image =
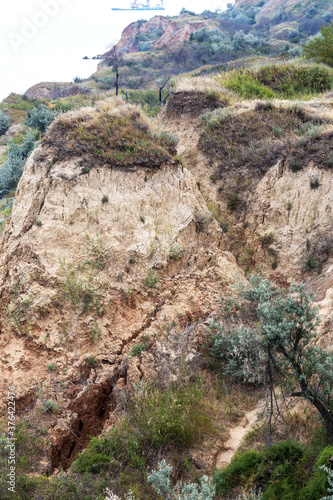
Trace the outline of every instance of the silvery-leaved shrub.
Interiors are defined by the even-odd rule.
[[[0,136],[4,135],[7,131],[9,127],[10,120],[8,116],[2,111],[0,109]]]
[[[262,500],[263,496],[261,489],[260,488],[257,492],[256,488],[251,488],[249,492],[247,492],[243,489],[242,488],[242,493],[238,498],[237,500]]]
[[[121,498],[115,494],[108,488],[107,487],[105,493],[106,495],[105,500],[121,500]],[[135,500],[135,498],[131,490],[129,490],[129,492],[125,494],[124,499],[125,500]]]
[[[154,470],[147,476],[148,483],[152,484],[152,486],[158,494],[167,500],[213,500],[216,491],[211,479],[206,476],[201,477],[200,484],[190,482],[183,484],[179,482],[172,488],[171,477],[173,467],[164,460],[158,463],[158,470]]]
[[[27,116],[25,123],[27,126],[38,129],[42,133],[44,133],[49,125],[53,122],[57,115],[57,112],[50,110],[46,105],[39,104],[31,110],[28,111]]]
[[[4,196],[14,189],[22,176],[24,165],[29,155],[37,145],[37,136],[35,132],[28,132],[26,135],[22,144],[17,144],[13,141],[10,142],[9,149],[7,154],[8,158],[0,170],[0,198]]]

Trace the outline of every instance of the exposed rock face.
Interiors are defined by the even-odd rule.
[[[130,53],[137,51],[137,35],[149,34],[155,31],[161,30],[161,34],[156,40],[152,41],[151,48],[159,48],[165,45],[171,49],[176,46],[188,40],[192,32],[193,32],[205,26],[209,26],[209,21],[200,20],[185,18],[182,16],[172,19],[162,16],[156,16],[144,23],[140,22],[135,22],[126,27],[122,34],[121,39],[117,45],[118,48]],[[103,58],[107,58],[109,53],[108,52],[101,56]]]
[[[247,213],[247,219],[253,235],[248,238],[248,244],[256,248],[258,260],[264,261],[269,250],[275,250],[278,255],[278,273],[283,274],[289,282],[298,279],[309,279],[309,276],[304,276],[302,270],[302,261],[307,253],[313,252],[314,256],[323,267],[323,272],[331,266],[330,250],[332,246],[332,231],[333,227],[332,218],[333,176],[331,170],[324,170],[311,163],[302,170],[295,173],[290,171],[285,161],[281,160],[266,175],[259,184],[249,202]],[[263,235],[273,233],[275,239],[266,248],[258,246],[255,242],[257,235]],[[310,183],[312,179],[318,180],[319,188],[311,188]],[[327,291],[318,289],[321,282],[317,282],[316,290],[321,293]]]
[[[273,163],[266,165],[257,173],[254,164],[245,165],[241,171],[244,178],[248,177],[249,189],[243,207],[237,212],[230,211],[226,202],[227,188],[220,193],[211,178],[216,166],[213,159],[208,160],[198,147],[198,143],[202,126],[199,116],[203,111],[204,95],[194,91],[179,91],[170,98],[159,120],[168,132],[175,131],[179,139],[178,150],[200,184],[201,191],[205,199],[214,209],[221,219],[229,222],[229,230],[222,235],[222,248],[230,250],[242,260],[242,256],[251,261],[248,267],[253,269],[257,264],[263,272],[281,284],[286,284],[296,280],[305,280],[321,299],[332,283],[331,272],[333,243],[332,238],[332,188],[333,176],[332,171],[325,163],[327,145],[331,139],[331,126],[311,145],[298,152],[300,160],[299,170],[295,172],[290,170],[286,151],[281,149],[280,156]],[[332,119],[329,99],[317,106],[315,102],[309,102],[308,111],[319,119]],[[311,254],[314,258],[313,268],[308,271],[304,265],[306,260]],[[237,105],[239,112],[248,113],[249,102]],[[227,170],[225,183],[232,178],[232,170]],[[222,104],[215,103],[216,108]]]
[[[28,89],[24,94],[31,99],[37,99],[41,98],[54,100],[60,98],[78,95],[87,92],[87,90],[76,85],[68,83],[57,83],[50,82],[46,83],[40,83]]]
[[[114,421],[118,398],[125,391],[131,391],[132,383],[141,379],[151,380],[159,376],[167,380],[177,376],[177,367],[183,355],[194,356],[197,341],[195,322],[212,314],[221,289],[233,281],[238,268],[232,255],[220,250],[221,229],[208,210],[193,175],[171,156],[161,164],[135,167],[134,162],[130,170],[99,160],[84,171],[86,156],[58,160],[46,139],[29,159],[18,188],[11,220],[7,226],[1,244],[1,266],[0,287],[1,301],[8,309],[1,319],[1,353],[7,364],[1,363],[2,378],[17,386],[18,410],[21,416],[40,411],[50,445],[46,462],[40,466],[40,471],[51,470],[61,464],[66,467],[87,442],[89,436],[96,434]],[[178,317],[184,326],[195,325],[184,330],[180,351],[158,337]],[[73,120],[78,119],[83,126],[102,118],[97,112],[86,109],[70,115]],[[113,121],[127,113],[122,103],[116,100],[102,113],[108,113]],[[144,336],[151,339],[141,358],[128,356],[134,344],[144,341]],[[58,406],[55,413],[48,412],[48,401]],[[64,151],[70,135],[63,133]],[[65,116],[58,118],[67,124],[71,121]]]

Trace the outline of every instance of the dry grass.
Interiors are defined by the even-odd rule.
[[[266,102],[258,101],[250,106],[246,103],[219,111],[209,112],[202,115],[202,130],[199,142],[199,148],[210,159],[211,163],[219,166],[212,172],[211,180],[215,183],[221,195],[226,201],[230,210],[237,210],[245,201],[245,193],[280,159],[285,159],[293,172],[306,167],[311,160],[321,168],[332,168],[331,140],[333,135],[331,121],[308,112],[305,108],[296,103]]]
[[[315,119],[297,106],[283,107],[268,102],[264,103],[258,102],[255,108],[247,111],[225,115],[222,120],[217,119],[214,123],[210,121],[203,129],[199,142],[199,146],[202,151],[220,161],[221,168],[228,166],[238,167],[250,163],[252,167],[261,168],[267,166],[271,166],[278,156],[287,149],[287,145],[294,141],[298,143],[302,134],[306,135],[304,125],[312,126],[321,122]]]
[[[223,94],[231,96],[232,93],[222,88],[219,78],[215,76],[210,76],[190,77],[182,76],[175,79],[174,84],[176,92],[190,92],[197,91],[206,93],[214,91],[221,95]]]
[[[88,107],[62,114],[48,129],[42,140],[43,151],[38,160],[43,160],[47,156],[53,157],[53,162],[67,160],[72,157],[79,158],[82,165],[101,164],[106,164],[131,170],[139,166],[150,168],[160,166],[165,162],[171,160],[176,151],[166,136],[157,134],[152,130],[149,121],[142,115],[139,107],[131,105],[126,105],[122,99],[113,97],[104,101],[98,102],[95,107]]]

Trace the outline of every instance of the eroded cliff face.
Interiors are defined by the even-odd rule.
[[[70,83],[65,83],[43,82],[29,88],[24,94],[31,99],[50,99],[54,100],[60,98],[79,95],[88,92],[87,90],[79,87]]]
[[[208,20],[200,20],[186,16],[182,16],[175,18],[169,18],[162,16],[155,16],[147,22],[136,21],[127,26],[123,32],[120,40],[117,45],[119,49],[129,53],[137,52],[138,35],[149,35],[155,32],[157,33],[156,38],[152,39],[151,46],[152,49],[160,48],[166,46],[171,49],[189,40],[191,33],[206,26],[210,28],[211,22]],[[107,58],[108,53],[105,53],[102,58]]]
[[[321,330],[325,335],[327,346],[331,343],[332,287],[333,281],[332,254],[332,188],[333,174],[330,165],[330,146],[332,139],[331,95],[297,106],[314,119],[314,137],[294,135],[294,129],[286,137],[286,143],[275,139],[268,143],[266,157],[257,157],[258,150],[265,145],[265,131],[273,125],[268,123],[253,152],[242,164],[237,156],[233,165],[225,159],[225,168],[220,167],[224,157],[219,149],[216,156],[209,154],[217,142],[202,148],[202,132],[205,125],[201,117],[205,110],[201,105],[204,101],[205,91],[191,90],[181,90],[171,97],[160,118],[166,130],[175,132],[179,139],[178,151],[182,156],[186,165],[199,183],[201,192],[213,216],[220,222],[223,229],[221,248],[232,252],[242,268],[248,270],[258,269],[272,280],[285,287],[295,281],[306,281],[309,289],[316,293],[323,319]],[[256,103],[242,102],[229,107],[240,124],[224,124],[226,132],[219,143],[224,147],[226,143],[240,149],[240,140],[230,132],[235,126],[235,133],[248,140],[251,146],[251,129],[255,115],[262,112],[256,109]],[[274,106],[282,106],[282,112],[294,103],[278,102]],[[184,104],[179,106],[180,113],[175,112],[175,105],[179,99]],[[235,208],[230,202],[230,192],[238,203]],[[252,116],[243,126],[240,116]],[[223,98],[215,103],[216,109],[223,106]],[[196,104],[199,113],[192,111]],[[228,143],[227,133],[231,138]]]
[[[45,458],[36,469],[42,473],[60,465],[67,467],[92,436],[115,422],[119,398],[125,391],[131,392],[133,382],[161,378],[166,381],[176,378],[183,358],[191,359],[196,355],[200,334],[196,324],[213,313],[221,291],[232,283],[238,270],[234,256],[220,249],[222,231],[217,221],[212,218],[194,177],[172,154],[149,128],[136,109],[124,106],[121,100],[113,99],[94,110],[89,108],[60,117],[49,129],[40,146],[29,159],[18,188],[11,220],[5,230],[1,244],[0,295],[4,308],[1,320],[1,379],[17,386],[17,413],[32,422],[38,417],[38,425],[46,428]],[[117,140],[104,157],[104,141],[99,142],[99,153],[92,156],[84,138],[95,131],[101,123],[110,128],[103,140]],[[138,132],[136,152],[126,153],[126,137],[121,134],[131,126]],[[182,332],[175,348],[171,334],[176,324]],[[140,357],[128,355],[139,342],[145,349]],[[73,140],[75,148],[72,157],[66,157],[65,152]],[[103,135],[100,129],[97,135],[90,135],[89,146]],[[50,403],[55,405],[54,411],[48,411]],[[163,336],[167,330],[171,338]]]

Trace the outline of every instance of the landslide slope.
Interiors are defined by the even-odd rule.
[[[1,415],[5,413],[5,395],[8,386],[16,385],[17,416],[27,422],[31,433],[40,436],[42,453],[29,460],[28,472],[52,472],[55,467],[67,467],[90,439],[116,420],[119,394],[133,391],[133,382],[157,380],[161,376],[165,382],[175,379],[184,359],[196,357],[198,339],[196,330],[184,328],[209,316],[216,306],[220,291],[231,283],[238,269],[232,254],[219,250],[222,231],[216,220],[212,218],[194,177],[174,155],[174,138],[153,129],[136,107],[124,105],[121,99],[113,98],[89,108],[61,115],[48,129],[40,145],[29,158],[17,191],[11,219],[4,232],[1,242],[0,296],[3,307],[1,318],[1,378],[2,382]],[[181,346],[177,347],[159,336],[168,327],[168,332],[179,322],[183,325]],[[130,355],[135,347],[141,349],[140,356]]]
[[[179,140],[178,151],[184,159],[186,165],[197,179],[202,193],[212,213],[223,229],[222,248],[232,251],[240,265],[246,270],[260,269],[277,282],[289,283],[295,280],[306,280],[321,299],[332,283],[332,179],[332,98],[330,94],[305,102],[281,100],[270,101],[244,100],[218,86],[220,80],[215,78],[200,81],[194,78],[179,81],[177,90],[170,98],[159,119],[167,131],[175,130]],[[215,93],[208,108],[205,103],[213,87]]]

